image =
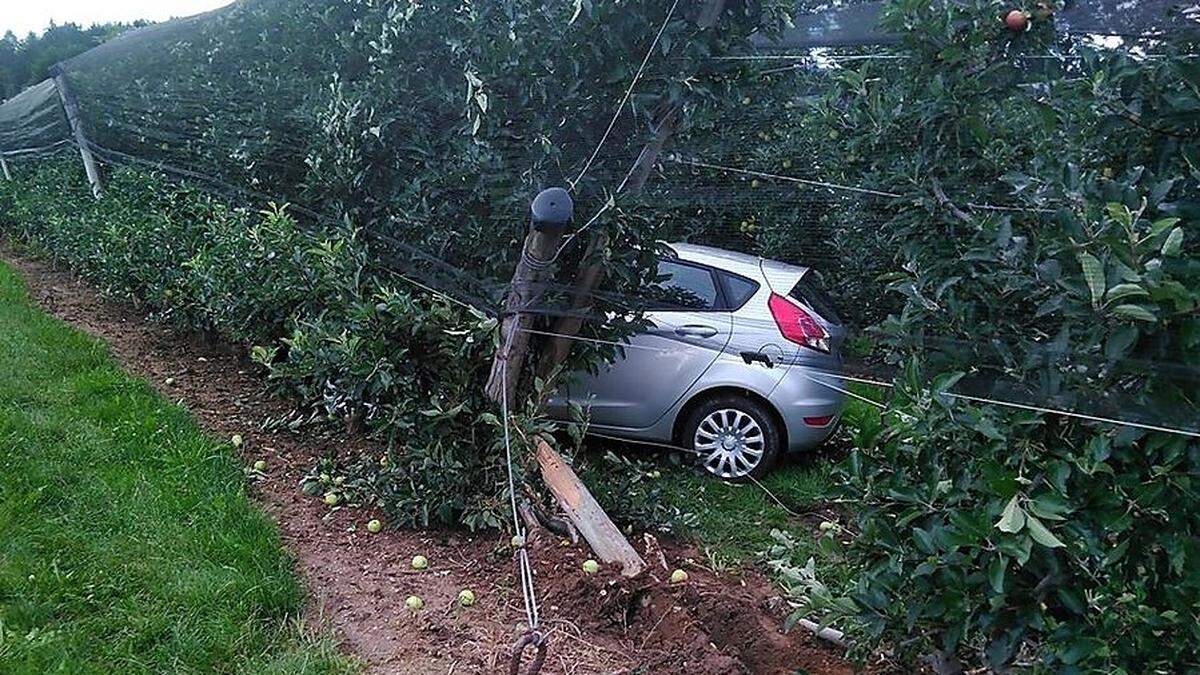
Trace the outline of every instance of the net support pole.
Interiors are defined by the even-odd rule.
[[[541,283],[547,269],[553,264],[564,229],[573,217],[573,201],[563,188],[550,188],[537,195],[531,207],[532,226],[524,242],[504,306],[501,326],[500,345],[495,355],[485,391],[489,398],[498,402],[506,395],[509,402],[514,401],[529,345],[529,334],[526,330],[532,325],[532,315],[522,312],[540,296]]]
[[[55,66],[51,71],[52,76],[82,159],[89,184],[96,199],[100,199],[102,195],[102,185],[97,165],[91,150],[90,144],[83,127],[77,103],[67,84],[63,70],[59,66]]]
[[[12,181],[12,177],[6,160],[0,155],[0,169],[2,169],[4,179],[8,181]]]

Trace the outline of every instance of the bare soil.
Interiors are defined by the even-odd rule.
[[[164,397],[188,407],[202,427],[220,438],[241,434],[243,461],[267,460],[265,475],[250,478],[249,490],[278,522],[283,541],[295,557],[311,596],[308,620],[332,627],[347,652],[365,661],[367,673],[507,673],[512,647],[523,631],[524,612],[508,537],[495,532],[477,535],[463,531],[386,529],[372,536],[362,524],[379,515],[362,509],[331,508],[299,491],[299,481],[318,458],[331,452],[372,451],[369,441],[332,432],[263,432],[264,419],[288,414],[293,406],[270,393],[241,348],[195,333],[181,333],[148,319],[146,313],[128,304],[110,301],[63,269],[0,246],[0,258],[21,272],[32,298],[50,314],[108,343],[112,355],[130,372],[149,381]],[[814,675],[855,672],[835,649],[803,630],[782,632],[783,606],[770,581],[752,570],[719,574],[704,567],[697,552],[677,542],[661,543],[666,564],[689,571],[685,584],[669,585],[667,569],[655,563],[652,570],[630,581],[608,566],[592,576],[580,571],[588,552],[546,533],[530,543],[543,628],[549,639],[545,673],[683,673],[697,675],[810,673]],[[479,598],[474,607],[459,608],[455,597],[467,587]],[[403,602],[410,593],[423,597],[426,608],[413,614]],[[413,572],[409,561],[418,553],[430,559],[429,570]]]

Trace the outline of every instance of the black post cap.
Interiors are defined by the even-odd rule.
[[[531,206],[532,225],[534,229],[542,231],[547,230],[562,229],[573,220],[573,202],[567,191],[560,187],[544,189],[534,199]]]

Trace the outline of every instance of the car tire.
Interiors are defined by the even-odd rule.
[[[781,452],[782,432],[774,413],[760,402],[744,396],[725,394],[708,399],[691,410],[681,428],[680,445],[697,452],[697,463],[709,474],[727,481],[739,482],[763,476],[773,468]],[[725,445],[727,440],[733,447]]]

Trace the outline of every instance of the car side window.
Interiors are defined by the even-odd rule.
[[[713,273],[706,268],[698,267],[667,260],[663,260],[658,263],[657,274],[657,281],[647,289],[651,308],[655,309],[698,310],[710,310],[717,307],[719,300],[719,293]]]
[[[726,295],[729,311],[736,311],[742,308],[745,304],[759,289],[760,285],[756,282],[734,274],[723,272],[719,272],[725,285]]]

